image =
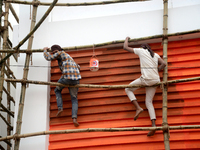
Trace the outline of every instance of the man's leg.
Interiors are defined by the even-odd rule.
[[[153,98],[155,94],[156,90],[157,87],[146,87],[146,101],[145,99],[146,106],[148,110],[150,118],[152,123],[152,127],[156,127],[155,120],[156,122],[156,117],[155,110],[153,104]],[[154,130],[150,131],[147,135],[148,136],[153,136],[155,134],[156,130]]]
[[[137,90],[139,88],[125,88],[125,91],[130,100],[134,105],[136,109],[136,113],[134,117],[134,121],[135,119],[136,121],[139,116],[139,114],[143,112],[143,109],[140,107],[134,94],[133,91]],[[141,84],[141,79],[139,78],[135,80],[130,83],[129,85],[141,85],[142,83]]]
[[[136,113],[134,117],[135,122],[139,116],[139,114],[143,112],[143,110],[139,105],[137,101],[138,100],[132,100],[131,102],[133,103],[136,109]]]
[[[62,89],[65,87],[56,86],[55,90],[54,91],[56,95],[57,104],[58,110],[58,111],[56,115],[57,117],[60,116],[63,111],[63,106],[62,93],[61,95]],[[64,79],[61,77],[58,81],[58,83],[60,83],[64,84]]]
[[[72,109],[72,117],[74,125],[74,126],[78,127],[79,126],[79,122],[78,124],[77,119],[78,105],[78,101],[77,97],[78,93],[78,88],[73,87],[69,87],[70,97],[71,95]]]
[[[63,88],[63,87],[56,86],[55,90],[53,91],[55,91],[57,103],[58,111],[56,115],[57,117],[60,116],[63,111],[63,102],[61,92]]]

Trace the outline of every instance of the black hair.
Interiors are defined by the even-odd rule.
[[[142,44],[141,47],[148,50],[152,58],[154,57],[154,53],[149,45],[145,43],[146,44]]]

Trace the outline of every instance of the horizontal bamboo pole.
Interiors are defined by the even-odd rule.
[[[113,4],[119,3],[132,2],[148,1],[150,0],[114,0],[112,1],[108,1],[96,2],[92,2],[76,3],[57,3],[56,6],[85,6],[98,5]],[[42,2],[38,2],[40,1],[36,2],[21,1],[15,0],[7,0],[4,2],[13,3],[19,4],[30,5],[41,5],[48,6],[52,3]]]
[[[27,84],[25,83],[31,84],[48,85],[56,86],[71,87],[88,88],[105,88],[109,89],[124,88],[142,87],[146,87],[146,86],[130,85],[101,85],[85,84],[71,85],[67,85],[55,82],[51,82],[37,81],[30,80],[16,79],[4,79],[5,81],[10,82],[19,82],[23,84]],[[191,81],[200,80],[200,77],[194,77],[196,78],[191,78],[175,80],[168,81],[164,83],[165,82],[161,82],[154,85],[152,86],[156,86],[164,84],[166,85],[167,84],[179,83],[183,82],[187,82]]]
[[[123,44],[124,42],[124,40],[116,40],[118,41],[113,41],[102,43],[90,45],[76,46],[68,47],[64,47],[62,48],[66,51],[73,50],[85,49],[89,48],[93,48],[93,46],[96,48],[100,48],[106,46],[108,46],[114,44]],[[145,37],[130,39],[129,42],[137,42],[146,40],[153,39],[163,38],[163,34],[159,35],[157,35]],[[183,32],[179,32],[166,35],[169,37],[176,36],[186,35],[188,34],[199,33],[200,31],[200,29],[196,29],[198,30],[194,30]],[[31,50],[25,49],[27,50],[19,50],[19,53],[38,53],[43,52],[43,49],[39,49]],[[15,50],[5,49],[4,50],[0,50],[0,53],[13,53],[17,52]]]
[[[0,141],[8,140],[13,139],[24,138],[29,137],[42,135],[57,134],[67,134],[72,133],[89,132],[111,132],[128,131],[142,131],[159,130],[166,130],[166,128],[162,127],[130,127],[128,128],[96,128],[78,129],[61,130],[49,131],[43,131],[39,132],[31,133],[16,135],[9,136],[1,138],[0,137]],[[199,129],[200,127],[200,125],[184,125],[186,126],[181,125],[179,126],[169,126],[168,130],[172,130],[189,129]]]

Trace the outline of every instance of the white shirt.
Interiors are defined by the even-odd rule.
[[[160,58],[160,56],[156,53],[154,53],[154,57],[152,59],[152,57],[147,49],[146,50],[142,48],[133,48],[134,53],[139,56],[140,61],[141,73],[143,78],[146,79],[160,80],[159,74],[158,71],[158,58]]]

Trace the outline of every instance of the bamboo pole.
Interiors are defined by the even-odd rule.
[[[4,118],[1,114],[0,112],[0,116],[5,123],[6,123],[10,130],[14,129],[13,128],[10,123],[10,121],[7,121],[6,118]],[[10,135],[10,134],[9,133],[9,135]],[[9,140],[9,142],[10,142],[10,141]]]
[[[22,84],[21,88],[21,92],[19,105],[18,112],[17,122],[16,129],[16,134],[20,134],[21,132],[22,118],[24,106],[25,98],[26,88],[26,84]],[[24,67],[23,80],[27,80],[29,68],[29,64],[31,55],[31,53],[27,53],[26,56],[25,63]],[[37,11],[37,7],[35,4],[33,7],[32,15],[32,19],[31,24],[30,31],[33,30],[34,26],[35,26]],[[20,143],[20,139],[16,139],[15,141],[14,150],[18,150],[19,148]],[[28,42],[28,49],[31,49],[32,47],[33,36],[32,35]],[[33,0],[36,1],[37,3],[37,0]]]
[[[10,90],[10,83],[7,83],[7,109],[10,110],[11,110],[11,105]],[[7,130],[7,134],[8,136],[11,135],[11,130],[12,132],[13,128],[11,125],[11,118],[9,114],[7,114],[7,120],[8,124],[6,125],[8,125]],[[7,62],[7,63],[5,64],[10,65],[10,57],[9,59],[8,57]],[[10,150],[11,148],[11,146],[7,144],[7,150]],[[12,78],[10,76],[10,71],[8,74],[8,78]],[[10,143],[12,141],[9,140],[8,142]]]
[[[163,58],[167,65],[166,66],[164,69],[163,74],[163,82],[167,82],[168,78],[168,64],[167,57],[168,41],[168,35],[167,37],[168,31],[168,0],[163,0],[164,9],[163,12]],[[166,85],[164,85],[162,91],[163,97],[162,114],[162,118],[163,122],[162,124],[165,129],[166,127],[166,130],[163,130],[164,140],[165,150],[170,150],[169,134],[167,116],[167,99],[168,89]]]
[[[119,3],[132,2],[137,2],[146,1],[150,1],[148,0],[114,0],[112,1],[108,1],[96,2],[92,2],[76,3],[59,3],[55,5],[58,6],[85,6],[98,5],[113,4]],[[52,3],[38,2],[40,1],[36,2],[20,1],[16,0],[18,1],[14,0],[6,0],[5,2],[20,4],[29,5],[41,5],[48,6]]]
[[[163,126],[161,127],[138,127],[120,128],[94,128],[78,129],[60,130],[49,131],[45,131],[30,133],[18,135],[14,135],[1,138],[0,137],[0,141],[2,141],[10,139],[26,138],[29,137],[42,135],[59,134],[68,134],[73,133],[90,132],[112,132],[129,131],[142,131],[159,130],[166,130]],[[173,126],[169,127],[169,130],[175,130],[192,129],[199,129],[200,127],[200,125],[181,125],[179,126]]]
[[[10,4],[9,3],[9,7],[13,15],[17,22],[18,23],[19,23],[19,19],[12,5]]]
[[[28,40],[39,27],[49,14],[57,2],[59,0],[54,0],[48,9],[43,16],[39,21],[28,35],[21,41],[20,42],[17,46],[13,48],[15,50],[15,54],[16,52],[18,53],[19,48]],[[13,54],[14,53],[11,53],[9,54],[4,58],[0,61],[0,65]]]
[[[114,44],[123,44],[124,42],[124,40],[116,40],[118,41],[113,41],[102,43],[91,45],[76,46],[68,47],[63,47],[63,48],[65,51],[76,50],[82,49],[93,48],[93,46],[100,48],[106,46],[108,46]],[[163,38],[163,34],[159,35],[155,35],[146,37],[137,38],[128,40],[131,42],[137,42],[146,40],[155,39]],[[179,32],[175,33],[167,34],[167,37],[179,36],[184,35],[196,33],[199,33],[200,31],[200,29],[196,29],[198,30],[194,30],[183,32]],[[30,50],[32,49],[28,49],[24,50],[20,50],[17,52],[22,53],[39,53],[43,52],[43,49],[36,49]],[[15,50],[5,49],[1,50],[0,49],[0,53],[15,53]],[[49,51],[50,53],[50,50]]]
[[[52,82],[38,81],[29,80],[17,79],[5,79],[5,81],[10,82],[18,82],[24,84],[28,83],[29,84],[49,85],[56,86],[71,87],[88,88],[105,88],[110,89],[125,88],[142,87],[146,87],[146,86],[130,85],[102,85],[86,84],[71,85],[67,85],[56,82]],[[152,86],[165,85],[171,84],[178,83],[193,81],[200,80],[200,77],[196,77],[194,78],[190,78],[184,79],[174,80],[163,82],[158,83]]]
[[[5,15],[4,24],[5,28],[3,34],[3,48],[7,48],[7,44],[8,32],[8,17],[9,7],[9,3],[8,3],[6,4],[5,5]],[[4,78],[5,67],[5,63],[3,63],[1,67],[0,83],[0,103],[1,107],[3,106],[2,103],[3,90]],[[2,58],[5,58],[6,56],[6,55],[4,52],[2,55]]]
[[[6,89],[7,88],[3,87],[3,91],[6,93],[9,98],[14,104],[15,106],[15,102],[14,99]]]
[[[21,89],[21,93],[19,105],[18,112],[17,122],[16,129],[16,133],[17,135],[21,133],[22,118],[24,105],[25,99],[26,88],[26,84],[22,84]],[[32,31],[28,34],[32,35],[34,33],[33,31],[37,29],[43,21],[48,15],[53,8],[57,2],[59,0],[54,0],[53,2],[45,14],[42,18],[37,25],[35,25],[36,19],[37,9],[38,5],[33,5],[32,20],[30,30]],[[31,54],[32,53],[28,53],[27,55],[26,53],[26,58],[24,68],[23,80],[27,80],[28,75],[29,65]],[[19,150],[20,140],[21,139],[16,139],[15,141],[14,150]],[[31,49],[32,47],[33,40],[33,36],[30,37],[28,44],[28,49]],[[26,40],[22,40],[19,44],[16,49],[18,49],[18,47]],[[33,0],[33,2],[37,2],[39,0]],[[29,36],[30,35],[26,36],[29,37]]]
[[[14,113],[9,110],[2,104],[1,103],[1,108],[11,116],[14,118]]]

